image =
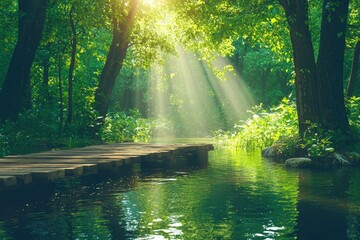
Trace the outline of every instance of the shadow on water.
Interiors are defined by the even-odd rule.
[[[282,165],[262,159],[259,153],[236,153],[226,150],[211,151],[208,164],[198,162],[196,157],[184,157],[161,160],[144,161],[118,169],[110,173],[63,180],[46,185],[41,185],[10,192],[1,192],[0,205],[0,240],[18,239],[34,240],[40,239],[192,239],[360,239],[360,171],[356,169],[343,169],[331,171],[286,171]]]
[[[345,239],[360,239],[360,173],[359,169],[337,169],[339,170],[314,172],[315,171],[304,171],[299,174],[299,196],[298,209],[299,213],[297,225],[297,233],[298,239],[334,239],[338,240]]]

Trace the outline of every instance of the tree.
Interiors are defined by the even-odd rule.
[[[318,42],[309,26],[311,22],[309,18],[309,1],[287,0],[273,1],[269,0],[255,1],[250,3],[245,1],[225,1],[214,0],[210,1],[186,1],[187,5],[183,10],[195,24],[195,38],[199,43],[204,39],[214,42],[228,41],[239,35],[252,42],[267,46],[275,52],[279,52],[286,48],[286,39],[282,42],[281,38],[285,29],[282,23],[284,18],[280,10],[284,10],[289,29],[295,70],[295,79],[296,97],[299,125],[299,132],[302,136],[311,122],[317,124],[326,130],[339,131],[346,135],[349,128],[344,104],[343,83],[343,72],[345,41],[349,4],[349,0],[342,1],[336,0],[324,0],[321,8],[319,2],[312,2],[315,8],[322,13],[321,22],[321,29]],[[314,49],[315,43],[319,42],[319,49]],[[317,59],[313,56],[318,53]],[[196,18],[190,17],[196,15]]]
[[[343,70],[345,43],[345,36],[349,4],[348,0],[341,1],[335,0],[323,0],[321,28],[318,58],[315,63],[314,49],[309,28],[308,7],[308,2],[292,0],[288,1],[282,0],[278,0],[284,9],[289,27],[293,51],[293,56],[296,76],[295,77],[298,118],[299,118],[299,131],[302,136],[310,123],[316,123],[326,130],[341,131],[341,133],[346,134],[349,127],[344,104],[343,83]]]
[[[108,108],[112,91],[114,87],[116,78],[117,78],[122,67],[129,45],[129,38],[131,31],[132,27],[134,23],[138,2],[137,0],[130,0],[128,8],[126,12],[126,1],[122,1],[121,5],[116,1],[112,1],[111,6],[112,16],[113,34],[112,41],[106,60],[105,65],[101,73],[97,89],[95,95],[95,102],[94,107],[101,119],[103,119],[106,115]],[[122,12],[118,13],[117,11],[120,9]]]
[[[280,1],[280,3],[283,7],[285,11],[289,26],[293,52],[293,56],[295,68],[296,96],[297,110],[298,114],[299,130],[302,135],[307,127],[307,121],[317,123],[319,119],[318,118],[317,92],[316,81],[316,65],[314,57],[314,50],[308,25],[309,20],[308,17],[308,5],[307,1]]]
[[[71,57],[69,70],[68,79],[68,114],[66,124],[71,124],[73,116],[73,82],[75,66],[77,47],[77,37],[76,24],[74,19],[75,3],[73,3],[70,10],[69,17],[71,28],[72,35],[71,42]]]
[[[46,11],[49,0],[18,0],[18,7],[19,20],[18,25],[18,40],[11,59],[3,86],[0,93],[0,121],[4,121],[8,119],[15,119],[19,113],[25,109],[31,108],[30,70],[35,56],[36,51],[41,39],[43,27],[44,26]]]
[[[323,3],[319,51],[317,61],[317,79],[319,110],[319,123],[323,128],[334,131],[339,131],[344,134],[347,134],[349,127],[344,101],[344,65],[345,37],[347,28],[347,24],[349,5],[349,0],[325,0]]]

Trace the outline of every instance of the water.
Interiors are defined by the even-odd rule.
[[[226,150],[217,150],[210,153],[209,164],[199,164],[193,159],[180,158],[175,161],[165,162],[156,162],[151,166],[138,164],[111,174],[80,178],[74,178],[48,185],[40,186],[10,193],[2,194],[0,202],[0,239],[22,239],[26,240],[39,239],[160,239],[337,239],[360,239],[360,169],[348,169],[325,171],[285,171],[282,165],[262,159],[259,154],[234,153]]]

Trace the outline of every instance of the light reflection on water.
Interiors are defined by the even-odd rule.
[[[75,178],[52,185],[14,193],[9,196],[2,196],[0,208],[0,239],[158,239],[360,239],[360,170],[343,169],[335,171],[286,171],[281,165],[262,159],[259,154],[236,153],[225,150],[217,150],[210,153],[209,164],[204,166],[182,158],[174,162],[157,163],[150,169],[148,163],[127,168],[113,174],[94,177]]]

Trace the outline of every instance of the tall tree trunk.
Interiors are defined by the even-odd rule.
[[[308,122],[317,123],[323,128],[327,130],[341,131],[343,133],[347,133],[349,127],[344,104],[343,83],[343,69],[345,42],[345,35],[349,3],[349,0],[337,1],[339,0],[323,0],[322,18],[318,61],[315,65],[314,52],[308,25],[308,2],[295,0],[279,0],[285,11],[289,26],[293,50],[296,78],[296,86],[297,108],[299,120],[299,130],[300,134],[304,134]]]
[[[343,71],[345,44],[345,35],[347,24],[347,20],[349,4],[349,0],[324,0],[323,3],[322,18],[319,51],[317,65],[318,89],[318,96],[320,123],[322,127],[328,130],[339,131],[347,134],[349,127],[344,101]]]
[[[75,10],[75,5],[72,5],[70,12],[70,21],[72,33],[71,47],[72,47],[71,55],[71,59],[69,68],[68,83],[68,113],[67,117],[66,124],[67,125],[71,124],[73,117],[73,78],[75,67],[76,56],[77,48],[77,35],[75,23],[73,18],[73,14]]]
[[[59,93],[59,132],[63,131],[62,130],[63,124],[63,97],[62,80],[62,73],[61,62],[61,58],[59,55],[58,64],[58,75]]]
[[[356,85],[356,79],[359,67],[360,48],[360,40],[359,40],[356,45],[354,52],[351,71],[348,85],[347,90],[347,96],[350,97],[352,96]]]
[[[118,76],[122,67],[125,58],[129,43],[129,37],[134,21],[137,5],[137,0],[130,1],[129,10],[127,15],[119,14],[114,14],[113,21],[113,36],[111,45],[107,57],[105,65],[100,76],[98,87],[95,93],[95,102],[94,107],[98,114],[102,123],[107,113],[111,95],[115,84],[116,79]],[[119,9],[113,2],[112,10]],[[123,5],[120,9],[124,9]]]
[[[292,45],[295,70],[296,101],[297,107],[299,126],[299,132],[302,137],[309,123],[318,123],[319,119],[318,114],[317,80],[316,65],[314,55],[314,50],[308,25],[309,21],[308,14],[308,1],[290,0],[278,0],[284,9],[290,29],[290,34]]]
[[[40,42],[44,25],[46,12],[49,0],[19,0],[18,3],[19,18],[18,31],[18,40],[11,59],[3,86],[0,93],[0,122],[9,119],[15,119],[22,110],[31,108],[30,70],[35,56],[36,51]]]
[[[268,66],[263,70],[261,78],[262,86],[262,101],[265,106],[267,106],[267,93],[266,95],[267,89],[267,79],[271,69],[270,66]]]
[[[46,47],[46,53],[43,60],[43,78],[42,87],[44,99],[43,98],[43,103],[50,103],[51,101],[51,99],[49,91],[49,78],[50,62],[50,58],[49,54],[51,43],[48,43]]]

